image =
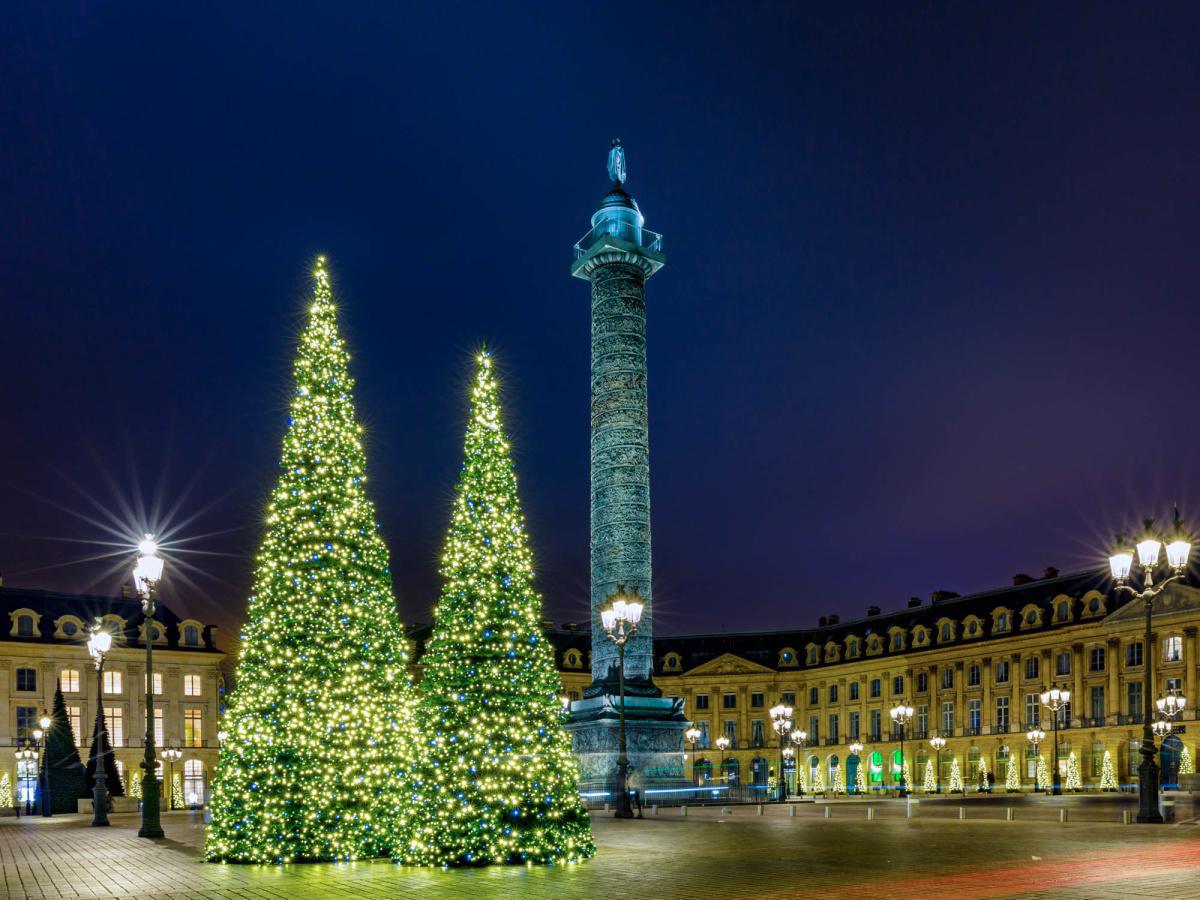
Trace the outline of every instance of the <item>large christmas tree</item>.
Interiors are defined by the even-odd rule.
[[[60,683],[56,683],[56,688],[50,726],[45,737],[45,751],[43,755],[50,791],[52,813],[77,813],[79,799],[92,796],[85,769],[80,757],[66,709]]]
[[[489,353],[479,354],[461,472],[440,573],[444,586],[435,614],[435,626],[423,658],[422,707],[423,760],[412,800],[418,823],[402,860],[424,865],[480,865],[492,863],[560,863],[588,856],[594,852],[589,820],[579,798],[577,765],[561,717],[560,685],[551,648],[542,633],[543,602],[533,587],[533,568],[509,445],[501,424],[498,387]]]
[[[367,492],[362,429],[355,417],[347,352],[339,336],[329,277],[322,258],[315,272],[315,292],[294,367],[295,385],[283,446],[280,477],[267,509],[266,532],[257,560],[234,690],[223,723],[229,737],[223,742],[213,785],[212,816],[205,852],[209,860],[253,862],[348,859],[391,854],[396,839],[391,829],[405,825],[403,800],[414,733],[413,692],[407,672],[407,643],[394,605],[388,557]]]

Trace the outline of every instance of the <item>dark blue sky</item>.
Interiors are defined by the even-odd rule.
[[[668,267],[649,284],[651,428],[657,627],[660,632],[806,625],[826,611],[851,615],[941,588],[967,591],[1002,585],[1016,571],[1082,567],[1100,558],[1112,529],[1179,503],[1197,512],[1194,334],[1199,330],[1200,15],[1195,5],[1015,4],[877,5],[459,4],[74,4],[10,8],[0,42],[0,417],[0,568],[9,584],[113,591],[118,580],[104,564],[77,563],[110,536],[88,520],[136,495],[173,506],[193,549],[193,586],[168,585],[166,598],[183,611],[235,625],[247,592],[262,508],[275,476],[295,339],[315,253],[330,255],[368,436],[369,469],[406,622],[427,618],[460,453],[471,351],[486,340],[497,354],[547,609],[560,621],[587,615],[588,286],[568,276],[571,247],[606,188],[604,157],[612,136],[627,144],[630,189],[667,245]]]

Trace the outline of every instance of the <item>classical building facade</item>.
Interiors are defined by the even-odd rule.
[[[95,596],[0,587],[0,772],[9,774],[15,799],[21,800],[36,787],[36,770],[31,763],[18,763],[15,752],[29,744],[43,710],[52,710],[56,683],[61,685],[69,719],[82,760],[86,761],[98,701],[103,705],[106,724],[127,791],[131,775],[139,775],[145,735],[145,622],[137,598]],[[220,665],[225,655],[214,646],[215,626],[179,617],[160,602],[155,620],[153,684],[157,747],[179,747],[183,757],[163,774],[179,774],[187,803],[200,804],[217,756],[218,717],[225,691]],[[96,670],[86,646],[91,623],[99,617],[115,637],[103,673],[102,695],[98,698]]]
[[[893,732],[888,710],[902,701],[916,710],[906,732],[905,756],[916,788],[925,782],[926,762],[936,757],[928,739],[943,735],[940,784],[947,786],[956,762],[968,791],[978,784],[981,765],[1003,790],[1009,756],[1015,755],[1022,788],[1033,787],[1039,754],[1052,767],[1052,715],[1040,702],[1040,693],[1053,685],[1071,690],[1070,704],[1060,718],[1059,765],[1065,782],[1072,753],[1084,787],[1098,787],[1106,750],[1122,785],[1135,782],[1142,730],[1144,665],[1152,658],[1155,696],[1176,691],[1190,702],[1162,749],[1163,783],[1171,783],[1185,753],[1196,756],[1197,631],[1200,626],[1200,590],[1177,582],[1155,602],[1153,643],[1144,644],[1144,608],[1112,592],[1108,577],[1096,572],[1066,576],[1049,569],[1042,578],[1015,576],[1013,586],[967,596],[938,591],[928,603],[913,598],[904,609],[887,613],[872,605],[861,618],[822,617],[816,629],[654,638],[654,681],[666,694],[682,699],[687,717],[700,731],[692,777],[717,784],[764,785],[778,770],[780,751],[768,710],[780,701],[794,708],[795,727],[807,731],[806,745],[798,751],[806,783],[833,784],[840,768],[843,781],[854,786],[861,765],[867,787],[893,787],[898,778],[899,734]],[[590,682],[589,629],[583,625],[547,629],[556,649],[565,695],[576,701]],[[1047,734],[1035,756],[1025,732],[1036,724]],[[727,737],[730,749],[719,754],[716,739]],[[848,752],[851,741],[864,745],[860,755]],[[785,767],[789,783],[795,784],[795,772]]]

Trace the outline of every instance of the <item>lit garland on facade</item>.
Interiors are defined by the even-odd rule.
[[[533,588],[533,564],[520,505],[510,446],[502,429],[498,387],[489,353],[479,354],[465,443],[465,455],[441,568],[443,590],[435,614],[435,626],[422,660],[422,759],[411,800],[416,822],[409,845],[396,855],[404,861],[424,865],[481,865],[497,863],[563,863],[591,856],[594,850],[590,821],[579,797],[577,764],[562,719],[561,689],[552,650],[542,633],[543,601]]]
[[[347,352],[339,336],[329,277],[322,257],[315,272],[315,292],[294,367],[295,383],[283,445],[279,481],[270,499],[241,646],[234,691],[223,721],[226,732],[215,774],[205,855],[208,860],[255,862],[352,859],[390,854],[406,824],[404,800],[414,733],[413,692],[407,672],[407,642],[395,609],[388,556],[366,488],[365,454],[353,404]]]

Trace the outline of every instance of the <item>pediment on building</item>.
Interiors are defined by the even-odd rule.
[[[774,670],[731,653],[725,653],[720,656],[687,671],[684,675],[689,676],[759,674],[774,674]]]
[[[1156,620],[1160,617],[1171,617],[1183,614],[1194,614],[1200,611],[1200,589],[1176,582],[1170,585],[1153,600],[1153,616]],[[1145,617],[1145,608],[1142,602],[1126,600],[1125,604],[1104,619],[1105,624],[1111,623],[1116,624],[1128,622],[1143,622]]]

